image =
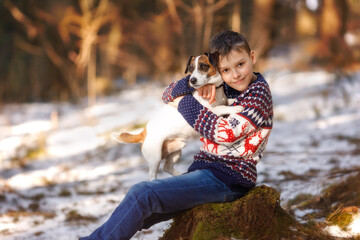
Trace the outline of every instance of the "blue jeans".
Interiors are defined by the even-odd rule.
[[[137,231],[151,226],[159,222],[170,219],[182,211],[204,203],[216,203],[232,201],[246,194],[247,188],[241,188],[233,191],[226,185],[212,174],[210,170],[197,170],[183,175],[147,182],[142,182],[131,187],[123,200],[115,210],[108,220],[88,237],[79,238],[82,240],[121,240],[130,239]]]

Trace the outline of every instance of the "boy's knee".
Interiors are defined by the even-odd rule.
[[[143,193],[145,189],[146,191],[146,184],[145,182],[142,182],[135,184],[129,189],[128,194],[135,194],[133,195],[137,196],[142,193]]]
[[[153,189],[151,182],[141,182],[132,186],[129,190],[128,194],[130,194],[133,199],[133,201],[136,201],[138,205],[142,207],[142,208],[146,208],[152,211],[156,210],[158,205],[159,201],[161,201]],[[156,207],[155,208],[155,209],[152,208]]]
[[[151,197],[151,196],[153,192],[151,187],[149,183],[150,182],[141,182],[132,186],[129,190],[128,194],[130,194],[137,200],[143,199],[143,198],[147,199],[147,198]]]

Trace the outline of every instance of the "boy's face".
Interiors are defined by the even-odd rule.
[[[254,51],[251,51],[250,55],[245,51],[231,50],[229,54],[225,56],[220,56],[218,65],[220,73],[224,82],[234,89],[240,91],[244,91],[255,77],[253,73],[253,66],[256,62],[256,57],[255,59]]]

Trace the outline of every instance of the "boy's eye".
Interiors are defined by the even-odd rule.
[[[210,66],[206,64],[201,63],[200,66],[200,70],[205,72],[208,71]]]
[[[226,73],[229,72],[229,69],[224,69],[223,68],[222,73]]]
[[[244,62],[241,62],[237,65],[239,66],[243,66],[244,64]]]

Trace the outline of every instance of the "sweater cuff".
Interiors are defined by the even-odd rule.
[[[189,95],[185,95],[181,100],[178,105],[178,110],[187,122],[193,127],[195,124],[197,117],[195,117],[199,115],[199,113],[203,107],[191,94],[187,94]]]
[[[188,94],[192,94],[195,90],[195,89],[189,86],[189,82],[190,76],[189,74],[188,76],[178,81],[175,87],[173,88],[172,95],[174,98]]]
[[[184,95],[194,93],[192,92],[196,90],[195,89],[189,86],[189,81],[190,75],[188,75],[188,76],[176,82],[174,82],[168,86],[168,87],[164,92],[162,98],[162,100],[166,103],[173,101],[176,98]]]
[[[214,140],[215,133],[214,132],[214,127],[219,117],[213,113],[208,109],[199,103],[192,95],[188,94],[180,101],[178,106],[178,110],[191,127],[193,128],[203,136],[210,140]]]

